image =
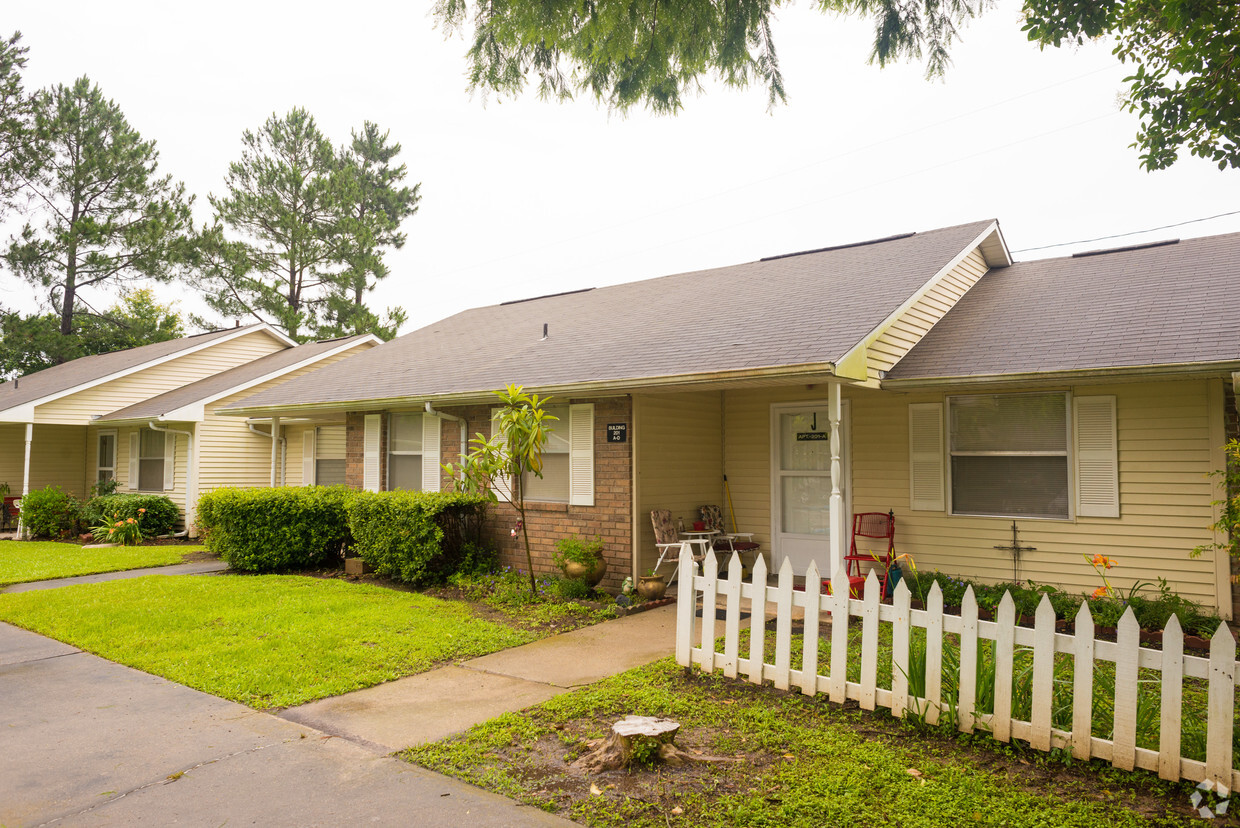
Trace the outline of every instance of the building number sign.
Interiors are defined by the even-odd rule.
[[[627,423],[609,423],[607,426],[607,441],[610,443],[623,443],[627,442]]]

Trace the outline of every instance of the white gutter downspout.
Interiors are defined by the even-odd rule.
[[[24,459],[22,493],[23,499],[29,492],[29,481],[31,461],[31,453],[33,430],[33,423],[25,423]],[[17,531],[16,535],[18,539],[24,539],[25,535],[25,528],[22,523],[21,517],[19,512]]]
[[[467,423],[465,419],[457,416],[438,411],[434,409],[431,402],[427,401],[425,404],[425,411],[428,415],[443,419],[451,420],[460,423],[460,449],[458,457],[458,465],[462,462],[466,454],[467,440]]]
[[[274,488],[277,484],[277,469],[279,449],[280,417],[273,415],[271,423],[271,437],[272,443],[270,473],[270,486]]]
[[[192,431],[188,431],[157,426],[156,421],[149,421],[147,427],[153,431],[183,435],[187,436],[186,484],[185,499],[186,529],[174,535],[176,537],[187,537],[196,517],[197,483],[194,472],[193,459],[194,435]],[[175,474],[175,455],[173,460],[174,476]]]
[[[274,425],[278,422],[278,418],[274,418],[272,431],[270,433],[262,431],[255,427],[255,423],[247,421],[246,425],[251,432],[262,437],[272,439],[272,453],[271,476],[270,486],[274,487],[276,480],[276,460],[277,446],[274,435],[275,431]]]

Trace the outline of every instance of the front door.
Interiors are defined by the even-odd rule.
[[[827,403],[817,404],[779,405],[772,408],[772,469],[773,567],[777,572],[785,558],[790,559],[796,574],[803,575],[812,561],[816,561],[820,572],[826,578],[829,574],[831,469],[830,428]],[[841,428],[841,485],[847,515],[848,423],[848,402],[843,401]]]

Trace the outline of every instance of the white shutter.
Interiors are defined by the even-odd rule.
[[[164,463],[163,488],[166,492],[175,489],[175,460],[177,440],[177,435],[172,433],[165,433]]]
[[[138,490],[140,471],[140,430],[136,429],[130,433],[129,445],[128,480],[128,489],[134,491]]]
[[[363,463],[363,488],[368,491],[380,491],[380,457],[381,415],[373,414],[364,416]]]
[[[1116,418],[1116,396],[1084,396],[1073,399],[1074,417],[1075,457],[1077,487],[1076,512],[1077,516],[1119,518],[1120,514],[1118,478]]]
[[[315,467],[315,441],[316,433],[315,428],[311,427],[303,434],[302,485],[309,486],[316,484]]]
[[[910,509],[925,511],[943,511],[945,507],[944,460],[944,415],[942,403],[917,403],[909,405],[910,466]]]
[[[569,407],[569,435],[570,439],[569,476],[569,505],[594,506],[593,417],[594,404],[574,404]]]
[[[441,421],[439,417],[423,414],[422,419],[423,434],[422,439],[422,483],[421,487],[423,491],[438,492],[441,487],[442,471],[440,467],[440,449]]]
[[[506,478],[503,477],[493,480],[493,488],[494,492],[500,501],[506,502],[511,500],[512,495],[511,490],[511,481]],[[501,434],[498,418],[500,413],[501,409],[492,409],[491,416],[491,433],[492,439]]]

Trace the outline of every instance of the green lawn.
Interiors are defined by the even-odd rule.
[[[1191,824],[1188,785],[1164,784],[1148,773],[1128,774],[1090,764],[1065,764],[1043,754],[915,726],[886,717],[695,671],[689,674],[667,659],[555,698],[523,712],[504,715],[454,738],[402,752],[402,758],[589,825],[661,828],[668,826],[897,826],[936,828],[943,826],[1026,826],[1030,828],[1101,828]],[[669,717],[683,725],[675,743],[691,753],[741,760],[703,765],[659,766],[583,776],[569,771],[569,762],[582,753],[584,740],[601,737],[611,724],[629,714]]]
[[[95,549],[84,549],[78,544],[44,541],[18,541],[0,540],[0,586],[33,581],[37,581],[180,563],[186,553],[205,550],[202,546],[167,545],[118,547]]]
[[[536,635],[476,619],[464,605],[373,586],[296,576],[154,576],[0,596],[0,619],[88,650],[103,657],[232,700],[260,708],[289,706],[350,691],[426,670],[439,662],[480,655],[531,641]]]

